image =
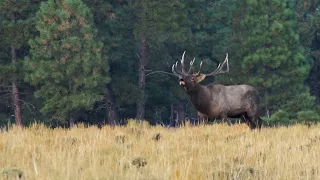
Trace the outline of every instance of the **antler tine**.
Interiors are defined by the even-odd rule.
[[[181,71],[177,71],[178,64],[178,60],[172,67],[172,70],[173,74],[177,76],[178,74],[178,76],[182,75],[185,76],[189,75],[190,72],[192,68],[193,64],[195,60],[195,59],[194,57],[193,61],[190,62],[190,67],[189,72],[186,72],[185,68],[184,67],[184,60],[186,51],[184,51],[183,55],[182,55],[180,63],[181,63]]]
[[[226,57],[223,63],[222,64],[220,63],[216,69],[216,70],[211,73],[206,75],[207,76],[215,76],[221,74],[229,74],[229,67],[228,58],[228,54],[227,52]],[[223,68],[226,63],[227,65],[227,69],[226,71],[222,71]]]
[[[195,56],[194,59],[190,62],[190,66],[193,66],[195,60]]]
[[[175,71],[175,64],[173,64],[172,67],[172,71],[175,76],[179,76]]]
[[[199,72],[196,74],[200,75],[201,72],[203,67],[203,61],[201,61],[200,64]]]
[[[228,74],[229,72],[229,68],[228,57],[228,53],[226,53],[226,57],[224,62],[222,62],[227,64],[227,70],[225,71],[222,72]]]
[[[227,73],[229,73],[229,66],[228,57],[228,53],[226,53],[226,57],[227,65]]]
[[[175,76],[179,76],[180,72],[179,74],[176,70],[178,62],[178,60],[176,63],[172,65],[172,71]]]
[[[193,68],[193,65],[195,61],[195,57],[190,63],[190,67],[188,73],[190,74]]]
[[[181,59],[181,65],[182,73],[186,74],[186,72],[184,66],[184,58],[186,51],[184,51],[184,52]]]

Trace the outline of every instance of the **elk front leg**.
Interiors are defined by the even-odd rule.
[[[251,130],[253,130],[257,128],[260,130],[261,128],[262,123],[262,119],[258,116],[254,117],[248,117],[244,115],[243,115],[241,119],[248,125]]]
[[[207,124],[208,122],[208,116],[205,115],[199,112],[197,113],[198,115],[199,124]]]
[[[222,114],[220,118],[222,123],[226,123],[231,126],[232,124],[231,120],[230,120],[226,114]]]
[[[259,117],[253,117],[251,118],[250,119],[250,129],[253,130],[257,128],[258,128],[259,132],[261,129],[262,123],[262,119]]]

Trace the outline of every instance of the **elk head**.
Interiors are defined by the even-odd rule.
[[[177,71],[178,61],[174,64],[173,63],[172,70],[173,74],[179,77],[179,82],[180,86],[184,87],[184,88],[187,92],[191,92],[197,89],[197,86],[199,86],[199,83],[209,76],[216,76],[220,74],[227,74],[229,73],[228,54],[226,54],[226,58],[222,64],[220,63],[216,69],[212,72],[208,74],[205,74],[201,73],[202,67],[203,67],[203,63],[201,60],[199,72],[195,73],[191,73],[195,59],[195,58],[190,62],[190,66],[188,71],[185,70],[184,62],[185,52],[185,50],[180,61],[181,65],[181,71]],[[222,70],[225,65],[227,65],[227,70],[225,71]]]

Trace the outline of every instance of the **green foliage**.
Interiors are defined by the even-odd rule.
[[[36,1],[26,0],[16,1],[18,0],[2,0],[0,3],[0,64],[0,103],[5,108],[0,107],[0,113],[6,113],[8,117],[14,117],[12,115],[15,107],[21,108],[23,122],[27,121],[24,111],[30,103],[25,101],[24,96],[26,93],[24,87],[26,87],[24,81],[23,83],[24,73],[23,64],[21,60],[25,57],[28,52],[28,47],[27,43],[30,38],[34,36],[35,32],[35,27],[34,19],[35,13],[41,0]],[[12,95],[12,84],[14,81],[16,86],[17,84],[20,99],[19,99],[21,106],[13,106]],[[13,56],[14,53],[17,56]],[[34,111],[38,111],[38,107],[37,109]],[[1,122],[1,124],[7,124]]]
[[[320,14],[318,10],[312,13],[308,14],[307,13],[308,21],[306,21],[310,23],[301,23],[303,26],[305,30],[302,32],[306,32],[303,35],[303,36],[306,42],[305,44],[308,48],[310,55],[309,61],[311,61],[313,66],[307,80],[307,84],[309,85],[312,95],[313,95],[317,98],[317,102],[320,102],[320,98],[319,94],[320,90],[320,73],[319,69],[320,55],[320,35],[319,31],[320,29]],[[320,2],[317,2],[317,4],[312,4],[314,5],[309,8],[315,8],[319,7]]]
[[[187,12],[184,11],[185,5],[179,1],[128,1],[128,5],[123,5],[121,9],[117,7],[114,18],[108,21],[109,25],[119,31],[111,34],[117,37],[127,39],[118,44],[129,48],[123,49],[122,53],[116,53],[117,55],[122,54],[126,56],[121,58],[116,57],[113,66],[118,68],[112,74],[114,81],[112,82],[118,101],[128,99],[127,103],[123,102],[123,107],[132,109],[128,103],[146,102],[146,119],[156,119],[160,121],[161,116],[168,116],[170,109],[170,103],[175,100],[176,96],[172,95],[171,89],[173,86],[171,80],[175,77],[160,73],[148,75],[146,81],[145,89],[138,89],[137,75],[139,70],[139,44],[142,37],[147,40],[147,64],[146,68],[148,74],[155,71],[171,71],[170,67],[174,62],[180,58],[183,51],[187,44],[191,44],[191,31],[187,23]],[[113,39],[110,38],[112,44],[118,45],[117,40],[112,35]],[[166,94],[161,96],[158,92],[166,92]],[[116,46],[117,49],[122,50],[122,48]],[[130,62],[124,59],[132,59]],[[178,85],[174,88],[180,88]],[[114,53],[114,48],[111,52]],[[132,73],[132,76],[128,75]],[[125,70],[126,74],[123,73]]]
[[[15,79],[19,86],[23,118],[27,124],[35,120],[54,126],[64,124],[67,116],[73,111],[95,108],[103,111],[93,115],[99,122],[106,118],[109,102],[104,93],[111,91],[120,120],[136,116],[136,103],[142,100],[146,102],[146,118],[152,123],[169,122],[171,106],[179,102],[187,102],[188,114],[194,109],[179,85],[176,77],[169,75],[171,65],[179,60],[185,49],[187,62],[196,57],[194,71],[198,70],[200,61],[204,63],[203,72],[211,72],[229,53],[230,77],[222,76],[215,78],[207,78],[203,84],[213,83],[236,84],[244,83],[252,85],[259,90],[261,98],[261,109],[271,113],[271,118],[266,118],[267,122],[287,124],[295,122],[316,121],[318,115],[312,114],[315,109],[315,98],[309,94],[309,90],[305,85],[305,79],[309,77],[307,82],[313,95],[317,96],[319,102],[319,90],[320,24],[318,10],[320,2],[309,0],[281,1],[235,0],[227,1],[191,0],[187,1],[125,0],[116,1],[94,0],[68,0],[46,1],[36,15],[36,11],[41,0],[32,1],[28,0],[1,0],[0,6],[0,112],[2,119],[9,119],[13,113],[10,98],[10,85]],[[139,44],[142,37],[147,40],[147,76],[144,94],[138,87],[139,57],[138,58]],[[17,49],[18,63],[11,64],[11,48]],[[31,52],[27,43],[30,38]],[[31,84],[22,83],[23,78]],[[39,113],[41,107],[43,114]],[[85,112],[90,116],[90,112]]]
[[[310,110],[306,110],[304,111],[300,111],[296,114],[298,114],[296,122],[297,121],[299,123],[307,124],[311,124],[320,122],[320,116],[316,111]]]
[[[43,98],[45,102],[41,112],[46,113],[54,113],[55,117],[59,119],[64,119],[68,116],[70,112],[82,108],[87,109],[91,109],[94,103],[103,99],[106,85],[110,80],[106,75],[109,68],[105,57],[102,57],[101,52],[103,44],[96,40],[96,31],[93,26],[91,11],[79,0],[64,0],[58,1],[50,0],[42,4],[36,16],[36,27],[40,34],[38,37],[29,41],[31,48],[31,57],[25,60],[25,67],[28,71],[25,79],[32,84],[37,86],[36,96]]]
[[[20,1],[12,0],[2,0],[0,3],[0,10],[1,12],[0,19],[2,26],[0,35],[2,43],[19,48],[28,41],[31,36],[33,31],[32,29],[33,21],[34,11],[30,5],[31,1],[29,0],[18,0]]]
[[[182,28],[184,27],[183,23],[186,23],[186,13],[181,13],[181,11],[185,6],[183,2],[177,1],[168,1],[146,0],[142,0],[140,1],[130,1],[128,6],[132,9],[134,22],[134,34],[137,39],[139,39],[142,37],[146,37],[148,41],[156,40],[162,42],[168,40],[175,42],[185,41],[188,33],[189,33],[187,28]]]
[[[10,121],[10,117],[7,116],[9,115],[2,113],[0,113],[0,124],[3,125],[8,125],[6,124]],[[0,128],[1,130],[1,126]]]
[[[293,122],[290,119],[290,115],[289,113],[285,111],[280,109],[281,110],[279,110],[272,114],[273,115],[269,118],[263,118],[263,121],[265,121],[267,125],[287,125],[291,123],[289,122]]]
[[[33,14],[30,14],[30,0],[13,1],[15,0],[4,0],[0,2],[0,40],[1,38],[0,47],[0,85],[7,86],[14,80],[22,78],[16,74],[17,70],[16,64],[12,64],[11,59],[11,48],[19,48],[25,44],[26,44],[31,35],[32,30],[32,20]]]
[[[251,0],[245,2],[248,6],[248,15],[242,22],[243,29],[247,30],[243,39],[243,52],[245,56],[242,65],[243,70],[247,73],[249,83],[255,86],[261,91],[265,93],[265,98],[264,107],[270,109],[272,113],[280,109],[293,113],[307,108],[311,108],[314,104],[314,98],[309,95],[308,89],[304,86],[304,82],[310,70],[310,65],[305,54],[305,49],[302,45],[299,35],[300,31],[297,12],[295,10],[295,6],[285,1],[273,1],[269,3],[266,1],[257,1]]]
[[[137,57],[135,39],[133,32],[132,10],[131,9],[126,1],[109,1],[97,0],[93,1],[89,0],[84,0],[94,13],[94,21],[96,24],[98,31],[98,37],[104,44],[102,54],[108,56],[108,61],[111,67],[109,73],[111,77],[110,88],[115,93],[113,93],[118,112],[121,119],[125,119],[129,117],[133,117],[135,113],[134,106],[139,99],[139,90],[137,86],[137,77],[136,61]]]

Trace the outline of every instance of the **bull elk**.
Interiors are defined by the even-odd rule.
[[[185,91],[197,111],[199,121],[206,122],[210,118],[218,118],[222,119],[233,118],[239,118],[248,125],[250,129],[261,128],[262,119],[259,116],[259,100],[258,91],[253,87],[245,84],[239,85],[227,85],[218,84],[200,85],[199,83],[209,76],[216,76],[222,74],[228,74],[229,72],[228,53],[222,65],[221,62],[214,71],[208,74],[201,73],[203,62],[200,63],[200,70],[196,73],[191,73],[192,67],[194,63],[195,59],[190,62],[190,67],[188,71],[185,70],[184,61],[185,52],[184,52],[181,59],[181,71],[177,71],[178,61],[172,67],[173,74],[179,77],[179,84]],[[225,72],[223,69],[226,64],[227,66]]]

